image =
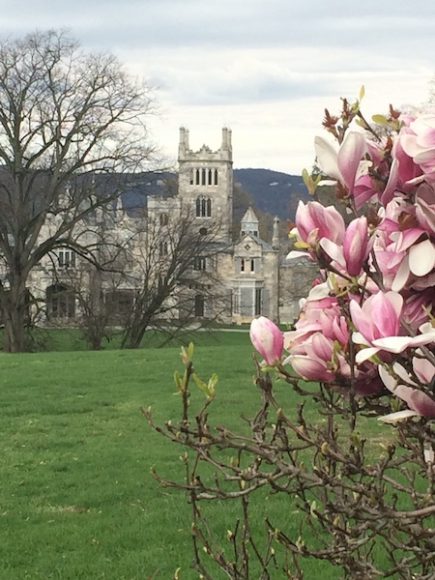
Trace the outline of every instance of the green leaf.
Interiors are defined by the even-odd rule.
[[[376,114],[372,116],[373,123],[374,122],[379,125],[384,126],[388,125],[388,120],[384,115]]]
[[[304,168],[302,172],[302,178],[307,189],[310,194],[312,195],[315,193],[316,185],[311,176],[306,168]]]
[[[175,371],[174,374],[174,380],[178,391],[181,392],[183,391],[183,381],[178,371]]]

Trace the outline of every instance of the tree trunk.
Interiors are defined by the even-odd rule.
[[[145,332],[148,327],[149,323],[147,322],[140,321],[131,323],[126,329],[121,343],[121,348],[131,349],[135,349],[140,348],[142,340],[144,336]]]
[[[26,338],[25,327],[28,317],[28,306],[25,292],[16,291],[12,289],[8,292],[7,297],[3,302],[3,308],[5,323],[5,330],[4,351],[11,353],[24,352],[26,349]]]

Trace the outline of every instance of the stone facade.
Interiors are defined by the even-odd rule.
[[[204,145],[197,151],[190,150],[188,129],[180,128],[178,190],[174,197],[148,197],[147,220],[159,225],[164,234],[165,228],[176,228],[178,219],[187,212],[192,216],[194,227],[205,233],[215,231],[213,257],[205,259],[198,255],[200,269],[210,269],[220,286],[219,294],[225,298],[219,302],[209,295],[205,298],[193,294],[192,299],[196,300],[195,313],[197,317],[215,317],[223,322],[236,324],[249,323],[255,316],[264,315],[280,323],[291,323],[298,315],[298,300],[305,295],[316,272],[305,262],[286,263],[284,248],[280,247],[278,217],[274,220],[272,244],[260,238],[258,219],[252,207],[247,210],[241,221],[239,238],[233,242],[233,168],[231,130],[223,128],[220,148],[215,151]],[[32,294],[47,304],[41,311],[39,321],[60,324],[78,319],[82,307],[71,289],[79,287],[86,290],[95,283],[95,272],[85,266],[83,260],[65,247],[46,257],[31,274],[30,285]],[[143,233],[135,236],[123,266],[123,277],[106,275],[98,280],[101,299],[113,304],[113,312],[128,310],[144,278],[140,265],[143,258]],[[76,233],[82,245],[92,247],[102,235],[105,241],[114,245],[128,237],[132,231],[147,232],[138,222],[145,218],[129,216],[118,203],[113,209],[109,223],[98,215],[93,216],[92,228],[88,224]],[[40,236],[49,236],[53,224],[46,223]],[[170,316],[177,316],[176,297]]]

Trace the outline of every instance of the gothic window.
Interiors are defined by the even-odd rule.
[[[202,226],[199,230],[199,234],[202,235],[207,235],[208,232],[207,228],[203,227]]]
[[[55,284],[46,288],[47,320],[72,319],[75,317],[75,295],[73,291],[65,286],[60,284]]]
[[[59,267],[64,268],[76,267],[76,255],[72,250],[68,249],[60,249],[62,250],[58,250],[58,263]]]
[[[202,185],[206,185],[206,169],[204,168],[203,167],[202,172],[201,178],[202,176],[201,183]]]
[[[159,252],[161,256],[165,256],[168,255],[168,243],[167,241],[163,241],[159,243]]]
[[[212,171],[210,168],[208,171],[208,185],[213,185],[213,176]]]
[[[214,184],[217,185],[218,185],[218,171],[216,168],[214,171]]]
[[[196,177],[195,184],[198,185],[200,184],[200,173],[199,169],[196,169]]]
[[[262,314],[262,288],[256,288],[255,291],[255,310],[254,315],[257,316]]]
[[[193,185],[194,183],[195,171],[193,168],[190,173],[190,185]]]
[[[196,217],[211,217],[211,199],[204,196],[199,196],[196,200]]]
[[[168,225],[169,221],[169,217],[167,213],[163,213],[161,214],[160,215],[160,224],[161,226],[165,226]]]
[[[251,272],[254,272],[255,270],[255,261],[256,260],[252,259],[250,261],[250,268]]]
[[[196,294],[194,300],[194,311],[195,317],[204,317],[205,307],[205,303],[204,296],[200,294]]]
[[[193,267],[195,271],[206,271],[207,261],[206,257],[202,256],[196,256],[194,259]]]

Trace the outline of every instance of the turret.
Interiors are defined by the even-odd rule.
[[[180,127],[179,153],[179,158],[182,159],[186,156],[186,154],[189,149],[189,130],[183,127]]]
[[[222,145],[221,149],[227,151],[231,151],[232,149],[232,135],[231,130],[227,128],[223,128],[222,131]]]
[[[241,236],[246,235],[251,235],[255,237],[259,237],[259,221],[255,213],[250,206],[245,213],[241,220]]]
[[[279,219],[276,215],[273,222],[273,228],[272,245],[273,249],[279,249],[280,242],[279,235]]]

